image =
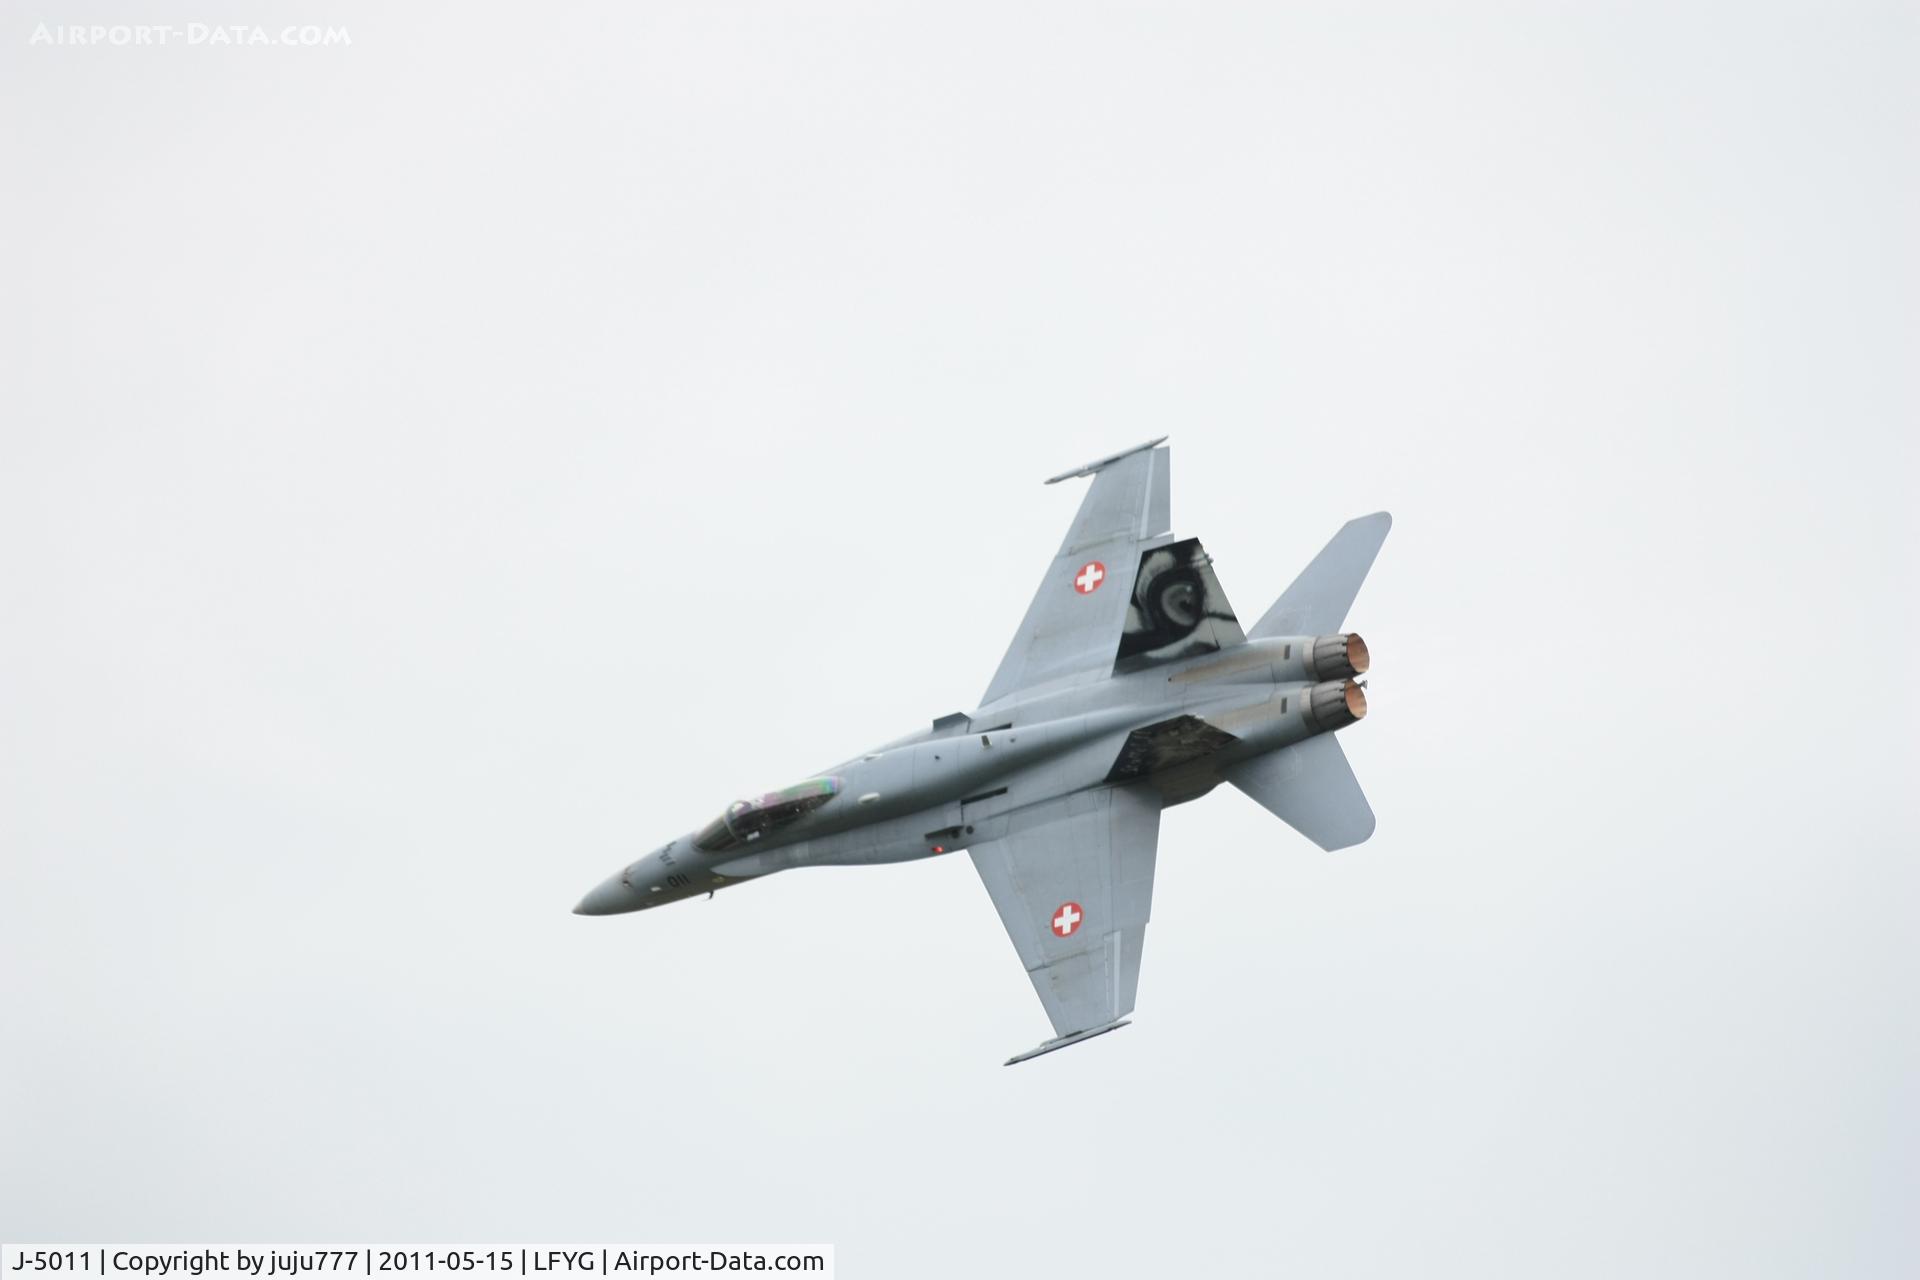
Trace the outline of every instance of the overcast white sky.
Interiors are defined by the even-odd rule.
[[[0,33],[0,262],[0,1239],[833,1240],[844,1275],[1910,1276],[1920,1244],[1920,823],[1914,799],[1916,547],[1920,38],[1912,5],[957,5],[88,3],[7,3]],[[1397,525],[1351,619],[1374,650],[1373,714],[1344,738],[1380,819],[1369,845],[1324,855],[1229,789],[1167,815],[1135,1026],[1011,1071],[1047,1022],[967,861],[794,873],[641,918],[580,919],[569,907],[604,875],[746,792],[775,786],[978,699],[1081,492],[1042,477],[1158,433],[1172,433],[1175,530],[1203,537],[1243,618],[1255,618],[1344,518],[1389,508]],[[37,22],[344,25],[346,49],[35,47]]]

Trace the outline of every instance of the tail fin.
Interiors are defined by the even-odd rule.
[[[1248,633],[1253,638],[1287,635],[1322,635],[1338,631],[1392,524],[1391,516],[1385,511],[1351,520],[1341,528]]]
[[[1221,776],[1325,850],[1339,849],[1364,842],[1373,832],[1376,819],[1335,735],[1325,732],[1283,749],[1223,769]]]
[[[1115,672],[1124,672],[1216,651],[1243,643],[1246,639],[1199,539],[1189,539],[1143,550],[1117,652]]]

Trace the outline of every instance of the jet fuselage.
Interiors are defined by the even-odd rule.
[[[1369,654],[1357,635],[1266,637],[1187,659],[1114,674],[1106,680],[1064,682],[993,702],[872,750],[782,792],[734,805],[727,814],[633,862],[590,892],[575,909],[579,914],[604,915],[650,909],[779,871],[803,866],[880,864],[945,855],[1000,836],[1020,810],[1107,785],[1145,781],[1167,806],[1196,798],[1220,783],[1220,769],[1350,724],[1365,714],[1365,696],[1352,677],[1368,670]]]

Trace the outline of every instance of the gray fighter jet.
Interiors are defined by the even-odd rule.
[[[709,823],[634,862],[589,893],[575,912],[603,916],[650,909],[794,867],[889,863],[968,851],[1057,1034],[1009,1065],[1118,1029],[1133,1009],[1153,883],[1160,812],[1230,782],[1325,850],[1367,840],[1375,819],[1333,733],[1365,716],[1368,649],[1358,635],[1338,631],[1391,525],[1384,511],[1348,522],[1247,633],[1237,620],[1197,539],[1174,540],[1170,523],[1169,454],[1161,438],[1047,480],[1095,479],[980,704],[782,790],[735,802]]]

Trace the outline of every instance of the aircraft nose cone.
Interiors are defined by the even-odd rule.
[[[641,904],[639,896],[632,891],[624,881],[624,872],[610,877],[587,894],[573,909],[575,914],[594,916],[617,914],[638,909]]]

